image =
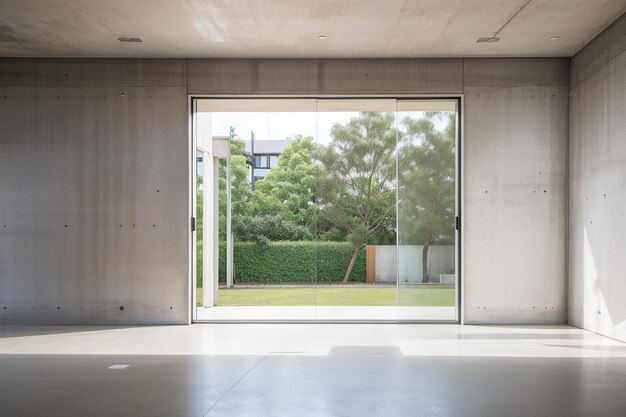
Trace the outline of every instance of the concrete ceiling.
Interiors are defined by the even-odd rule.
[[[572,56],[626,10],[626,0],[282,0],[0,0],[0,56],[27,57],[200,57],[245,58],[402,57],[544,56]],[[478,38],[492,36],[501,29],[498,43],[475,43]],[[142,43],[120,43],[118,37],[141,37]],[[327,35],[326,41],[317,39],[320,34]],[[559,35],[559,40],[548,40]]]

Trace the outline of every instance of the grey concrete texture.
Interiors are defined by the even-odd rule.
[[[0,0],[0,56],[25,57],[63,57],[218,58],[396,58],[439,57],[572,56],[626,9],[626,0],[419,0],[321,0],[317,1],[259,0],[132,0],[81,0],[78,8],[75,0]],[[502,38],[498,43],[477,43],[476,39],[496,34]],[[118,42],[119,37],[141,38],[143,42]],[[326,35],[324,40],[317,39],[319,35]],[[549,39],[558,34],[558,41]]]
[[[191,309],[188,275],[188,181],[190,156],[187,134],[187,93],[200,94],[382,95],[465,94],[463,151],[464,155],[463,242],[466,247],[464,279],[465,310],[471,323],[561,323],[565,321],[564,226],[568,59],[331,60],[0,60],[1,199],[0,204],[0,237],[0,309],[0,321],[45,321],[63,323],[186,323]]]
[[[0,85],[10,87],[163,87],[186,87],[186,71],[187,61],[182,59],[59,59],[25,58],[23,59],[0,59]]]
[[[169,80],[181,77],[185,67],[169,61],[163,69],[154,68],[148,71],[136,62],[69,63],[64,69],[56,63],[41,62],[41,67],[29,69],[31,73],[42,74],[30,78],[22,73],[23,62],[17,61],[13,67],[2,62],[3,73],[0,90],[0,196],[0,322],[158,323],[185,323],[189,318],[188,261],[188,195],[187,100],[185,86],[170,86]],[[60,72],[88,78],[95,77],[81,72],[98,68],[102,80],[94,86],[67,86],[53,81]],[[144,87],[140,84],[158,84],[150,74],[166,74],[165,85]],[[179,75],[171,74],[172,68],[178,68]],[[135,74],[133,82],[123,82]],[[5,86],[12,83],[31,86]]]
[[[572,71],[571,86],[573,90],[593,74],[603,69],[609,63],[624,52],[626,49],[626,12],[606,29],[592,40],[572,58]]]
[[[340,347],[332,348],[328,356],[312,356],[277,352],[262,356],[226,355],[1,355],[0,400],[3,416],[28,417],[42,414],[50,417],[115,416],[153,417],[270,416],[366,416],[525,417],[531,415],[537,417],[622,417],[626,411],[626,399],[623,395],[626,359],[489,357],[405,357],[397,347]],[[120,370],[106,369],[113,364],[131,364],[128,368]]]
[[[497,326],[354,324],[255,324],[198,324],[190,326],[102,326],[0,325],[0,413],[3,417],[144,416],[154,417],[253,416],[320,416],[535,417],[619,417],[626,415],[626,344],[570,326]],[[115,364],[131,366],[116,370],[108,369]]]
[[[264,59],[258,60],[194,59],[189,61],[189,93],[220,94],[417,94],[458,93],[462,92],[463,59],[383,59],[375,60],[353,59]]]
[[[626,246],[626,112],[626,17],[622,17],[574,58],[572,64],[574,81],[570,97],[570,151],[569,260],[569,323],[626,342],[626,261],[624,256]]]
[[[569,70],[570,60],[566,58],[557,59],[521,58],[505,58],[501,59],[464,59],[463,80],[464,87],[486,87],[495,88],[500,87],[507,88],[536,86],[541,87],[561,87],[569,85]]]
[[[535,61],[521,60],[507,60],[501,63],[495,60],[465,60],[464,165],[464,239],[464,317],[466,323],[563,323],[566,319],[566,226],[565,222],[568,113],[568,86],[569,71],[566,60]]]

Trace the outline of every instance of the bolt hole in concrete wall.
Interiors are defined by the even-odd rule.
[[[189,317],[187,226],[188,177],[187,96],[185,61],[179,60],[0,60],[0,114],[0,216],[3,220],[0,238],[0,304],[9,308],[0,310],[0,322],[117,323],[188,323]],[[158,198],[165,193],[169,199]]]
[[[624,219],[626,212],[626,141],[624,135],[626,131],[626,119],[623,114],[626,104],[626,15],[623,15],[605,31],[592,41],[572,59],[572,86],[570,95],[571,115],[570,151],[569,274],[569,320],[571,324],[626,342],[626,261],[624,255],[626,251],[626,223]]]
[[[188,94],[345,94],[464,94],[464,178],[465,316],[467,323],[561,323],[565,321],[564,229],[565,167],[569,81],[569,59],[534,59],[276,60],[110,60],[0,59],[0,175],[0,216],[3,226],[0,238],[0,301],[2,322],[125,323],[187,323],[192,303],[189,291],[189,197]],[[573,93],[575,121],[604,106],[585,108],[579,104],[603,99],[592,94],[594,79],[585,68],[580,78],[588,83]],[[140,224],[139,219],[159,227],[128,233],[121,225]],[[550,190],[545,200],[528,202],[529,189]],[[576,291],[569,305],[582,312]],[[556,306],[548,315],[543,308],[532,311],[531,306]],[[599,74],[599,80],[609,86],[611,77]],[[138,307],[120,312],[119,305]]]
[[[566,319],[565,229],[569,69],[569,60],[483,60],[465,60],[464,90],[465,94],[464,186],[464,276],[465,322],[474,324],[489,323],[564,323]],[[532,68],[524,65],[532,63]]]

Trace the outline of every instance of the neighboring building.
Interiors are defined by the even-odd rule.
[[[262,140],[256,139],[254,142],[254,154],[252,151],[252,144],[251,140],[245,140],[245,149],[248,154],[249,176],[249,180],[253,187],[256,180],[264,177],[268,174],[270,170],[276,166],[278,158],[284,149],[291,141],[290,139],[280,140]],[[203,162],[204,153],[200,148],[196,150],[197,176],[204,176]],[[223,138],[223,136],[215,136],[212,138]],[[201,189],[201,185],[197,186]]]
[[[266,176],[272,168],[276,166],[278,158],[286,146],[292,142],[288,139],[282,140],[272,140],[254,139],[254,150],[252,150],[253,144],[251,140],[245,140],[245,148],[251,157],[251,161],[254,161],[254,165],[250,165],[249,169],[250,175],[250,181],[253,186],[255,181]]]
[[[203,162],[204,156],[204,152],[200,150],[196,150],[196,175],[201,177],[204,175]]]
[[[196,175],[202,177],[204,176],[204,166],[203,162],[204,158],[204,149],[209,145],[202,143],[198,143],[196,150]],[[227,139],[229,136],[212,136],[212,140],[219,139]],[[202,189],[201,183],[198,188]]]

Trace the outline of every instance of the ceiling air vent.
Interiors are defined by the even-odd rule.
[[[118,40],[120,42],[134,43],[138,43],[142,42],[142,39],[138,37],[119,37]]]
[[[478,43],[492,43],[497,42],[501,39],[498,37],[481,37],[475,42]]]

